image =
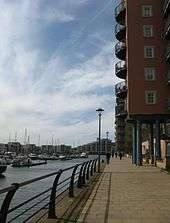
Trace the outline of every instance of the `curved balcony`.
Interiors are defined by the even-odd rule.
[[[126,79],[127,71],[126,65],[125,61],[118,61],[120,62],[116,63],[115,68],[115,73],[117,77],[122,79]]]
[[[126,36],[126,27],[122,25],[118,24],[116,24],[115,29],[115,35],[118,41],[119,40],[121,42],[125,42]]]
[[[118,59],[122,60],[126,60],[126,44],[122,42],[118,42],[115,46],[115,54]]]
[[[125,24],[126,10],[125,2],[123,0],[115,9],[115,18],[116,20],[119,24],[124,25]]]
[[[124,103],[120,104],[115,107],[115,113],[116,117],[119,117],[126,118],[127,114],[126,104]]]
[[[166,81],[167,85],[169,85],[170,87],[170,71],[169,69],[166,75]]]
[[[170,12],[170,0],[163,0],[162,3],[162,12],[164,17],[168,17],[167,16]]]
[[[166,49],[166,53],[165,58],[168,63],[170,63],[170,44],[168,44]]]
[[[122,98],[124,98],[122,99],[126,98],[127,94],[127,89],[126,82],[124,81],[122,82],[121,82],[117,84],[116,83],[115,89],[115,93],[117,97]]]
[[[117,117],[115,122],[116,126],[116,128],[123,127],[125,128],[125,120],[122,118]]]
[[[164,35],[166,40],[170,40],[170,13],[169,15],[166,22],[164,30]]]

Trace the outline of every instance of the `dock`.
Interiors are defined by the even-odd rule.
[[[67,222],[90,223],[170,223],[170,175],[158,168],[153,166],[143,166],[137,167],[131,164],[131,158],[124,158],[121,160],[114,158],[109,165],[107,165],[101,175],[94,179],[93,183],[85,188],[87,194],[82,199],[82,205],[77,205],[77,212],[75,215],[75,211],[71,212],[74,216],[70,215],[69,220],[64,214],[61,218],[62,207],[61,206],[57,208],[57,212],[60,217],[58,220],[44,218],[41,222],[49,223],[58,222]],[[66,203],[71,203],[71,200]]]

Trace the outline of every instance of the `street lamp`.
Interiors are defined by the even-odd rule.
[[[108,141],[109,131],[107,131],[106,134],[106,154],[108,151]]]
[[[98,112],[99,120],[99,135],[98,140],[99,138],[98,152],[98,171],[100,174],[100,157],[101,143],[101,118],[102,112],[105,110],[101,108],[98,108],[96,111]]]

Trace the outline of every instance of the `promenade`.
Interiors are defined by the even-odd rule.
[[[103,173],[99,179],[97,183],[78,218],[77,222],[95,223],[164,223],[170,223],[170,175],[160,171],[161,170],[155,167],[149,166],[136,167],[131,164],[131,160],[127,158],[123,158],[123,160],[116,159],[112,159],[110,165],[107,165]]]

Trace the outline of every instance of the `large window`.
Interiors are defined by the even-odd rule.
[[[143,36],[146,37],[153,37],[153,26],[151,25],[143,25]]]
[[[146,67],[144,68],[145,80],[150,81],[155,81],[156,77],[155,72],[156,74],[155,69],[156,68]]]
[[[156,91],[145,91],[145,100],[146,104],[151,104],[149,105],[156,104]]]
[[[144,57],[147,58],[154,58],[154,53],[155,55],[154,51],[154,47],[152,46],[144,46]]]
[[[153,16],[153,12],[152,5],[146,5],[142,6],[142,16],[145,17],[152,17]]]

